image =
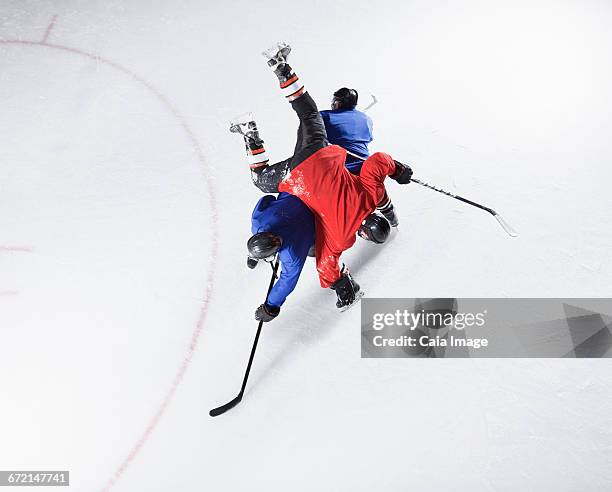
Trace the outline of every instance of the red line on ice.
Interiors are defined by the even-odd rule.
[[[47,28],[43,38],[41,42],[41,44],[46,44],[50,34],[54,27],[56,19],[57,19],[57,15],[54,15],[49,24]]]
[[[176,375],[161,404],[148,424],[141,436],[102,489],[105,492],[111,489],[115,483],[119,480],[138,454],[152,433],[170,403],[188,368],[196,348],[206,318],[209,305],[212,294],[216,257],[218,249],[217,232],[218,221],[213,181],[210,177],[210,173],[206,173],[205,178],[208,194],[212,225],[212,233],[207,236],[211,239],[211,252],[209,268],[202,304],[196,326],[192,332],[190,343]],[[119,64],[106,58],[75,48],[51,43],[19,40],[0,40],[0,44],[9,45],[19,45],[55,49],[83,56],[112,67],[125,74],[151,91],[177,120],[187,136],[198,159],[205,169],[208,168],[202,151],[195,135],[185,119],[168,99],[143,78]]]
[[[0,245],[0,252],[25,252],[30,253],[32,252],[32,248],[27,246],[12,246]]]

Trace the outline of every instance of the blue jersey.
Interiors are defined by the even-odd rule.
[[[371,118],[363,112],[355,109],[339,109],[337,110],[325,110],[320,112],[326,129],[328,141],[333,144],[338,145],[351,152],[365,158],[369,156],[368,144],[373,140],[372,134],[373,126]],[[363,161],[349,155],[347,155],[346,165],[347,169],[353,173],[359,175]]]
[[[272,232],[279,235],[282,239],[282,246],[279,251],[279,256],[282,267],[282,271],[278,280],[274,285],[267,299],[267,303],[272,306],[280,307],[296,286],[310,248],[314,244],[315,232],[314,218],[312,213],[300,199],[287,193],[281,193],[277,196],[267,195],[261,198],[256,205],[252,214],[252,233],[265,232]]]

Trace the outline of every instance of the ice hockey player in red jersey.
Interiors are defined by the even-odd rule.
[[[337,295],[337,308],[344,309],[360,298],[360,288],[346,268],[339,265],[340,254],[354,244],[357,232],[364,238],[380,243],[387,239],[390,227],[386,219],[374,213],[377,207],[386,196],[384,181],[387,175],[401,184],[408,184],[413,173],[410,167],[394,160],[387,154],[379,152],[370,156],[364,163],[359,177],[352,174],[344,167],[346,151],[340,147],[328,143],[325,127],[316,104],[286,60],[292,48],[282,42],[263,53],[279,80],[281,89],[300,120],[296,145],[293,156],[271,166],[254,120],[233,124],[230,131],[243,134],[254,184],[266,193],[286,192],[298,197],[312,210],[315,216],[315,244],[317,269],[322,287],[333,289]]]

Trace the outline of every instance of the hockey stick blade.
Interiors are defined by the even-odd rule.
[[[518,234],[516,230],[507,222],[506,222],[504,218],[496,212],[493,211],[493,215],[505,232],[512,237],[518,237]]]
[[[368,111],[370,109],[376,104],[379,102],[377,98],[376,98],[374,94],[371,94],[372,100],[372,102],[361,111],[365,112]]]
[[[242,393],[236,397],[232,400],[225,404],[214,409],[210,410],[209,415],[212,417],[218,416],[226,412],[234,407],[239,403],[240,403],[243,397]]]

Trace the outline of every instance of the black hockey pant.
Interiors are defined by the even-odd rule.
[[[279,184],[289,172],[316,152],[328,145],[327,136],[324,124],[315,102],[307,91],[305,93],[290,103],[299,118],[300,123],[297,134],[297,140],[293,156],[277,163],[253,171],[252,175],[254,184],[262,191],[266,193],[277,193]]]

